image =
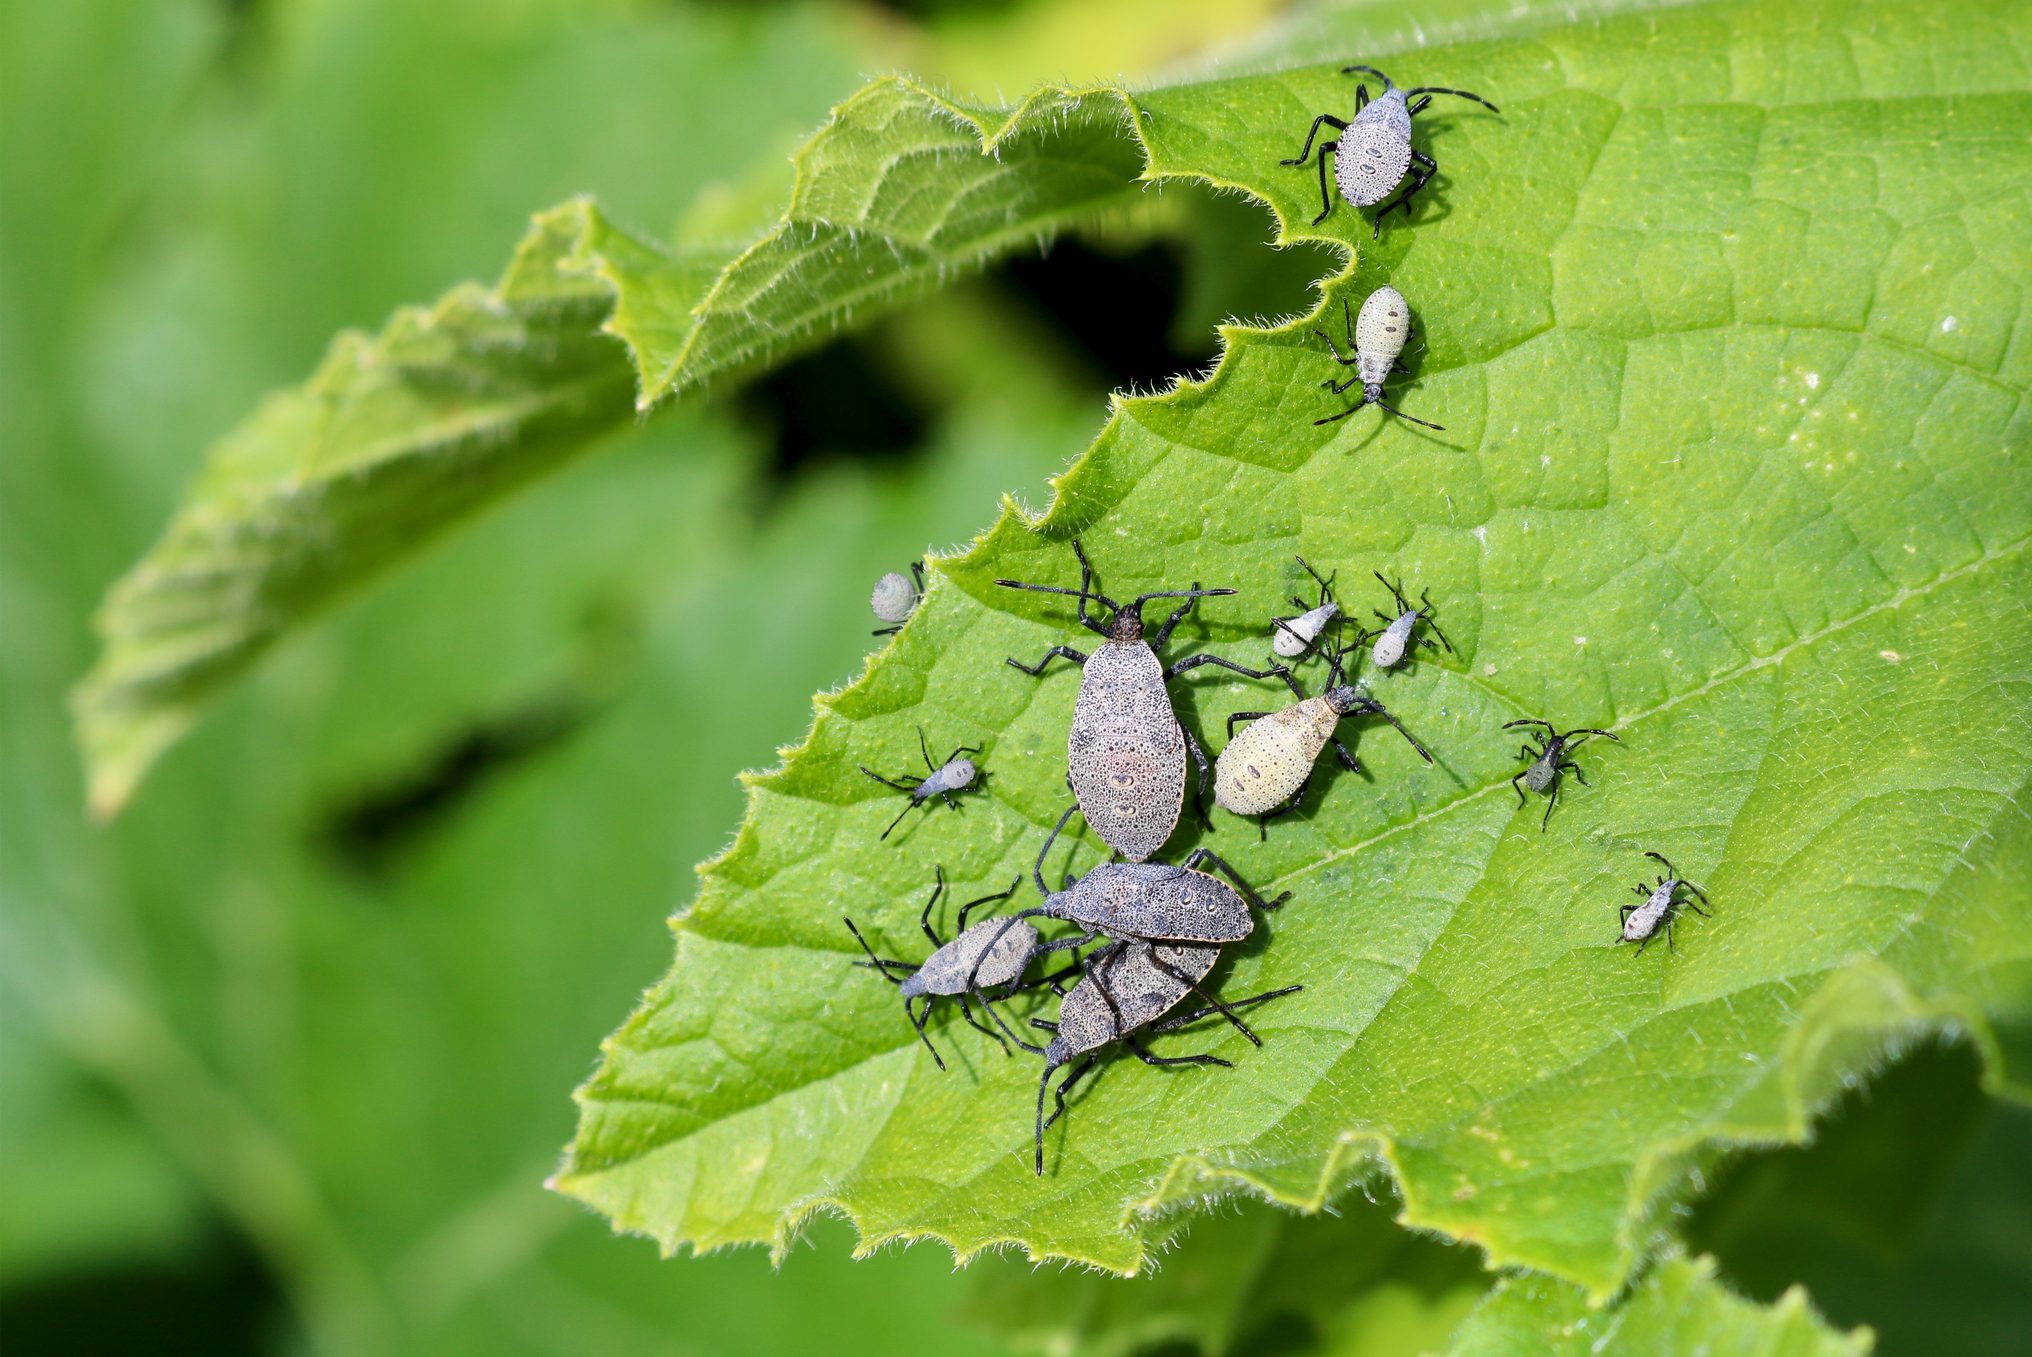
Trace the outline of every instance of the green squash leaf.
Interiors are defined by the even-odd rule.
[[[1466,1320],[1445,1352],[1451,1357],[1674,1357],[1721,1352],[1754,1357],[1859,1357],[1873,1347],[1868,1330],[1845,1335],[1830,1329],[1796,1288],[1768,1307],[1743,1301],[1716,1280],[1712,1258],[1664,1260],[1615,1305],[1591,1311],[1579,1289],[1539,1277],[1510,1277]]]
[[[1368,413],[1320,428],[1332,366],[1303,322],[1273,332],[1234,327],[1210,380],[1124,401],[1036,523],[1011,508],[969,554],[933,562],[927,602],[857,683],[821,697],[810,737],[752,786],[748,818],[676,926],[676,963],[606,1046],[557,1186],[670,1248],[789,1242],[814,1212],[847,1215],[864,1242],[937,1237],[963,1258],[1000,1246],[1136,1273],[1174,1212],[1230,1192],[1316,1209],[1374,1160],[1396,1176],[1405,1220],[1610,1296],[1654,1244],[1658,1215],[1726,1147],[1800,1139],[1816,1111],[1903,1034],[1952,1026],[1976,1041],[1992,1088],[2019,1091],[2032,996],[2032,904],[2028,904],[2032,485],[2021,319],[2032,258],[2026,13],[1989,2],[1925,8],[1818,0],[1800,5],[1687,7],[1387,58],[1398,81],[1466,85],[1497,100],[1501,117],[1464,105],[1421,120],[1443,183],[1372,248],[1367,221],[1342,206],[1318,232],[1364,251],[1334,299],[1390,281],[1412,301],[1422,337],[1395,400],[1449,430],[1436,435]],[[936,862],[967,899],[1024,873],[1064,801],[1063,745],[1077,674],[1033,680],[1002,664],[1070,638],[1070,609],[992,586],[1002,576],[1070,584],[1076,532],[1116,597],[1200,580],[1245,591],[1207,604],[1173,649],[1263,655],[1265,618],[1301,583],[1291,553],[1337,569],[1353,608],[1380,604],[1371,569],[1430,588],[1458,653],[1371,682],[1440,758],[1429,770],[1389,735],[1361,742],[1372,782],[1323,768],[1307,807],[1256,845],[1253,826],[1223,817],[1213,842],[1255,880],[1296,898],[1215,976],[1228,994],[1305,983],[1256,1019],[1262,1050],[1219,1028],[1161,1039],[1166,1051],[1216,1050],[1233,1070],[1106,1068],[1048,1137],[1045,1177],[1029,1167],[1035,1063],[1006,1059],[949,1014],[932,1029],[955,1068],[939,1073],[838,922],[850,912],[891,955],[922,955],[914,921]],[[1196,176],[1265,198],[1289,228],[1317,210],[1311,173],[1284,167],[1313,112],[1348,108],[1351,82],[1323,66],[1130,95],[1149,177]],[[914,761],[920,725],[937,745],[981,744],[989,790],[877,840],[896,803],[855,765],[898,771]],[[1549,830],[1512,793],[1518,716],[1615,728],[1623,744],[1596,743]],[[1642,850],[1662,850],[1713,899],[1713,917],[1685,916],[1673,950],[1617,947],[1616,906],[1652,867]],[[1212,738],[1228,712],[1275,704],[1273,690],[1205,672],[1177,686],[1183,718]]]

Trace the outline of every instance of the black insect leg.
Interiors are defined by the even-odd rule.
[[[945,1072],[947,1067],[940,1054],[930,1041],[926,1028],[932,1007],[932,996],[924,995],[921,1010],[914,1017],[911,1012],[910,1002],[907,998],[904,1002],[906,1017],[910,1019],[926,1049],[931,1052],[940,1071]]]
[[[1159,1067],[1193,1065],[1232,1068],[1232,1063],[1219,1057],[1208,1054],[1162,1057],[1153,1054],[1131,1037],[1124,1037],[1123,1045],[1140,1060],[1149,1065]]]
[[[1026,665],[1012,657],[1007,659],[1006,663],[1033,676],[1041,676],[1050,659],[1054,657],[1062,657],[1083,667],[1089,657],[1067,645],[1056,645],[1049,648],[1035,665]]]
[[[1338,154],[1338,140],[1320,144],[1317,156],[1319,185],[1323,204],[1322,212],[1313,219],[1312,224],[1316,226],[1323,222],[1332,212],[1334,204],[1327,183],[1327,163],[1326,158],[1329,152]]]
[[[1583,769],[1575,762],[1563,760],[1556,767],[1561,771],[1572,772],[1583,787],[1591,785],[1586,778]]]
[[[1267,678],[1279,671],[1275,668],[1263,670],[1252,669],[1230,660],[1207,653],[1183,658],[1167,668],[1164,676],[1167,681],[1190,669],[1208,664],[1212,664],[1255,679]]]
[[[1155,649],[1161,649],[1168,641],[1174,629],[1194,607],[1199,596],[1199,584],[1196,580],[1193,585],[1194,595],[1186,598],[1149,638],[1149,644]]]
[[[1558,803],[1561,780],[1555,771],[1555,775],[1548,789],[1548,803],[1541,824],[1541,833],[1545,832],[1549,825],[1549,819],[1552,812]]]
[[[1336,735],[1329,738],[1343,766],[1351,772],[1359,774],[1363,771],[1355,756]]]
[[[1355,366],[1359,361],[1357,341],[1353,328],[1352,312],[1347,298],[1343,296],[1345,340],[1349,347],[1349,355],[1345,356],[1335,347],[1332,337],[1325,332],[1316,328],[1314,332],[1327,346],[1334,360],[1342,366]]]
[[[1708,903],[1707,897],[1700,888],[1682,879],[1679,884],[1683,886],[1695,896],[1698,897],[1698,901],[1688,900],[1687,904],[1704,917],[1712,917],[1704,906]]]
[[[1193,802],[1194,811],[1202,826],[1208,832],[1213,832],[1213,826],[1205,806],[1205,800],[1210,769],[1204,750],[1192,733],[1181,724],[1180,729],[1189,754],[1197,767],[1197,784]]]
[[[1213,1015],[1215,1009],[1203,1008],[1166,1020],[1147,1029],[1153,1034],[1172,1031]],[[1243,999],[1230,1002],[1227,1008],[1238,1009],[1249,1007],[1276,998],[1299,992],[1303,989],[1303,985],[1295,985],[1263,993]]]
[[[1200,863],[1210,863],[1227,876],[1249,903],[1267,912],[1281,907],[1290,897],[1290,891],[1283,892],[1273,900],[1267,902],[1224,860],[1204,847],[1194,849],[1180,865],[1187,870],[1195,869]]]
[[[1227,719],[1227,739],[1232,742],[1234,735],[1234,727],[1238,722],[1251,721],[1272,715],[1270,712],[1258,711],[1233,712]]]
[[[1046,1127],[1064,1114],[1066,1090],[1098,1063],[1098,1057],[1090,1054],[1064,1078],[1056,1091],[1056,1107],[1048,1122],[1043,1113],[1045,1098],[1053,1068],[1048,1064],[1041,1078],[1037,1102],[1035,1149],[1035,1171],[1038,1177],[1044,1173],[1043,1136]]]
[[[935,870],[935,883],[934,888],[927,900],[920,917],[921,929],[936,949],[944,945],[930,922],[930,916],[945,889],[942,866],[937,866]]]
[[[1202,988],[1189,976],[1166,963],[1159,955],[1154,946],[1149,957],[1153,966],[1199,996],[1257,1047],[1261,1046],[1260,1038],[1222,1001]]]
[[[1526,774],[1520,773],[1510,780],[1511,784],[1518,794],[1520,809],[1526,804],[1526,796],[1523,788],[1519,784]]]
[[[1011,897],[1020,885],[1021,879],[1020,875],[1012,881],[1012,886],[1003,892],[987,895],[968,902],[961,907],[958,913],[956,926],[958,931],[965,932],[968,916],[973,909],[984,904],[1003,901]]]
[[[1623,924],[1627,923],[1628,916],[1642,905],[1624,905],[1619,907],[1619,924]]]
[[[1008,1042],[996,1031],[982,1024],[973,1014],[964,994],[954,996],[963,1015],[968,1024],[997,1042],[1006,1056],[1011,1054]]]
[[[1389,211],[1402,208],[1409,221],[1411,198],[1424,188],[1437,168],[1436,164],[1428,155],[1413,149],[1409,170],[1414,182],[1400,193],[1397,199],[1377,212],[1372,225],[1372,238],[1379,238],[1382,219]]]
[[[1378,702],[1371,699],[1363,699],[1359,704],[1351,708],[1348,714],[1374,715],[1380,717],[1393,726],[1421,755],[1428,764],[1434,763],[1433,757],[1423,744],[1414,736],[1390,713]]]
[[[1314,119],[1309,129],[1307,138],[1299,156],[1294,158],[1282,160],[1278,163],[1287,166],[1301,166],[1311,157],[1313,144],[1322,125],[1329,126],[1338,131],[1345,131],[1349,124],[1329,114],[1321,114]]]

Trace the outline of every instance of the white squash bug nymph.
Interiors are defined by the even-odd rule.
[[[890,625],[875,630],[872,634],[878,636],[896,633],[913,612],[919,601],[924,587],[923,562],[912,562],[909,575],[896,571],[887,572],[879,578],[872,592],[870,605],[875,618]]]
[[[1343,297],[1344,327],[1352,354],[1344,357],[1326,332],[1314,329],[1339,365],[1356,367],[1356,374],[1337,384],[1330,378],[1320,384],[1337,395],[1358,384],[1363,388],[1363,398],[1340,413],[1313,421],[1320,426],[1344,419],[1369,403],[1391,415],[1436,431],[1444,431],[1444,426],[1410,416],[1382,402],[1383,385],[1392,373],[1404,371],[1398,361],[1411,330],[1409,306],[1399,291],[1385,284],[1372,292],[1355,318],[1349,320],[1347,300]]]
[[[962,756],[980,754],[979,746],[959,746],[941,762],[932,761],[922,726],[918,730],[921,751],[928,775],[919,779],[914,773],[891,778],[862,765],[858,769],[871,779],[908,794],[908,800],[879,838],[885,840],[912,808],[929,805],[934,796],[939,797],[950,809],[959,810],[954,795],[973,787],[977,780],[986,778],[972,758]]]
[[[1620,906],[1621,940],[1637,943],[1639,956],[1663,925],[1668,942],[1668,950],[1674,950],[1671,915],[1676,903],[1685,905],[1706,917],[1707,898],[1700,888],[1681,878],[1670,862],[1661,854],[1648,851],[1644,854],[1664,866],[1666,871],[1653,886],[1639,882],[1633,889],[1643,899],[1640,904]],[[1679,897],[1678,892],[1683,889],[1690,893],[1690,897]]]
[[[1322,578],[1300,554],[1293,558],[1319,585],[1319,603],[1310,607],[1299,597],[1292,597],[1292,605],[1301,610],[1297,615],[1288,617],[1272,616],[1272,651],[1279,659],[1297,659],[1318,651],[1318,637],[1340,614],[1340,606],[1332,591],[1332,578]]]
[[[1399,583],[1393,583],[1378,572],[1372,572],[1391,594],[1398,611],[1394,617],[1376,610],[1375,615],[1386,624],[1382,628],[1365,630],[1358,635],[1358,642],[1365,643],[1373,640],[1372,661],[1378,668],[1389,670],[1403,661],[1413,640],[1415,630],[1421,620],[1451,655],[1455,651],[1432,617],[1434,609],[1429,599],[1429,591],[1421,591],[1419,608],[1412,608]],[[1419,637],[1417,643],[1434,650],[1438,649],[1429,637]]]
[[[1320,143],[1317,155],[1322,211],[1312,222],[1317,226],[1333,211],[1333,200],[1326,181],[1326,153],[1335,152],[1335,180],[1340,193],[1354,208],[1372,206],[1389,196],[1410,172],[1414,181],[1397,200],[1377,212],[1371,236],[1379,237],[1382,216],[1401,206],[1409,219],[1411,198],[1423,189],[1438,167],[1433,159],[1411,147],[1411,118],[1425,108],[1434,94],[1447,94],[1472,100],[1495,112],[1501,112],[1485,98],[1463,90],[1430,86],[1399,91],[1387,75],[1368,65],[1342,67],[1341,74],[1361,72],[1377,76],[1385,87],[1372,103],[1365,83],[1357,84],[1356,115],[1352,124],[1325,113],[1314,119],[1300,156],[1279,163],[1289,166],[1303,166],[1312,157],[1313,144],[1322,124],[1344,134],[1337,140]]]

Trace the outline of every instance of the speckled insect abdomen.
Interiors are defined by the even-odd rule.
[[[1184,739],[1165,690],[1162,666],[1148,646],[1106,645],[1098,648],[1085,667],[1068,742],[1068,777],[1081,810],[1096,834],[1130,861],[1139,863],[1158,851],[1173,830],[1183,806],[1186,756]]]

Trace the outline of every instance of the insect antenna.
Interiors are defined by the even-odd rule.
[[[891,983],[900,986],[903,982],[889,973],[889,968],[896,968],[914,974],[918,967],[906,962],[884,959],[877,956],[850,918],[843,917],[843,922],[869,957],[868,962],[854,962],[856,966],[877,969],[880,974]]]
[[[1495,105],[1481,96],[1467,91],[1444,87],[1428,87],[1409,88],[1403,92],[1407,98],[1423,94],[1446,94],[1465,98],[1482,105],[1491,111],[1500,113],[1500,109]]]
[[[1360,72],[1373,75],[1380,79],[1384,82],[1384,94],[1395,88],[1391,78],[1376,68],[1366,65],[1357,64],[1341,68],[1340,73],[1344,75]]]
[[[1365,402],[1372,403],[1389,414],[1396,417],[1435,431],[1445,431],[1445,427],[1434,423],[1410,416],[1388,405],[1381,401]]]
[[[919,802],[915,796],[913,788],[913,798],[905,804],[880,837],[880,840],[885,840],[901,821]]]

